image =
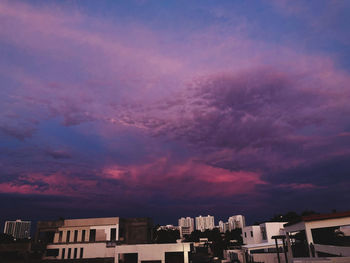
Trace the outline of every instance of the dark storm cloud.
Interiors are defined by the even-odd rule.
[[[51,157],[55,159],[70,159],[72,157],[70,153],[63,151],[55,150],[57,151],[51,150],[47,150],[46,153]]]

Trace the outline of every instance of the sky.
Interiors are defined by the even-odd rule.
[[[278,213],[308,210],[328,213],[333,209],[345,211],[350,209],[350,1],[333,0],[297,1],[272,0],[166,1],[155,0],[99,1],[81,0],[63,1],[15,1],[0,0],[0,222],[10,219],[44,220],[66,218],[117,216],[126,217],[152,217],[157,224],[175,224],[181,216],[215,215],[216,221],[237,214],[244,214],[248,223],[267,219]]]

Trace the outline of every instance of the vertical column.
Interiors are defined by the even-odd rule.
[[[312,254],[310,244],[313,243],[314,243],[313,240],[312,231],[311,233],[311,228],[309,228],[305,223],[305,230],[307,241],[308,246],[309,250],[309,257],[312,257]]]
[[[278,263],[281,263],[279,252],[279,250],[277,238],[276,237],[275,242],[276,248],[278,260]]]
[[[184,253],[184,263],[189,263],[188,251],[185,250]]]
[[[288,250],[287,254],[289,263],[290,262],[293,262],[293,256],[291,244],[289,233],[286,233],[286,241]]]

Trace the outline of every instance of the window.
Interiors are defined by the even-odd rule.
[[[62,252],[61,258],[64,259],[65,257],[65,247],[64,249],[63,247]]]
[[[245,233],[244,231],[245,239],[247,236],[246,231]]]
[[[261,227],[262,238],[263,240],[267,240],[266,228],[265,227]]]
[[[63,231],[59,231],[59,238],[58,242],[62,242]]]
[[[57,257],[59,254],[59,249],[47,249],[46,252],[46,256],[51,257]]]
[[[66,242],[69,243],[70,241],[70,231],[67,231],[67,233]]]
[[[77,242],[78,236],[78,230],[75,230],[74,233],[74,242]]]
[[[74,259],[78,258],[77,257],[77,248],[74,248]]]
[[[253,237],[253,231],[250,231],[251,237]]]
[[[82,242],[86,242],[85,241],[86,230],[82,230]]]
[[[84,252],[83,248],[80,248],[80,258],[83,258],[83,250]]]
[[[115,241],[116,239],[116,228],[111,228],[110,231],[110,239],[111,241]]]
[[[95,242],[96,236],[96,229],[91,229],[90,232],[89,241],[91,242]]]
[[[67,258],[70,259],[71,257],[71,248],[68,248],[68,253]]]

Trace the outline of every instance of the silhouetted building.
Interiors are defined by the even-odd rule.
[[[7,221],[5,222],[4,233],[12,236],[16,239],[19,239],[30,238],[30,234],[31,222],[29,221],[23,221],[19,219],[15,220],[17,221]]]

